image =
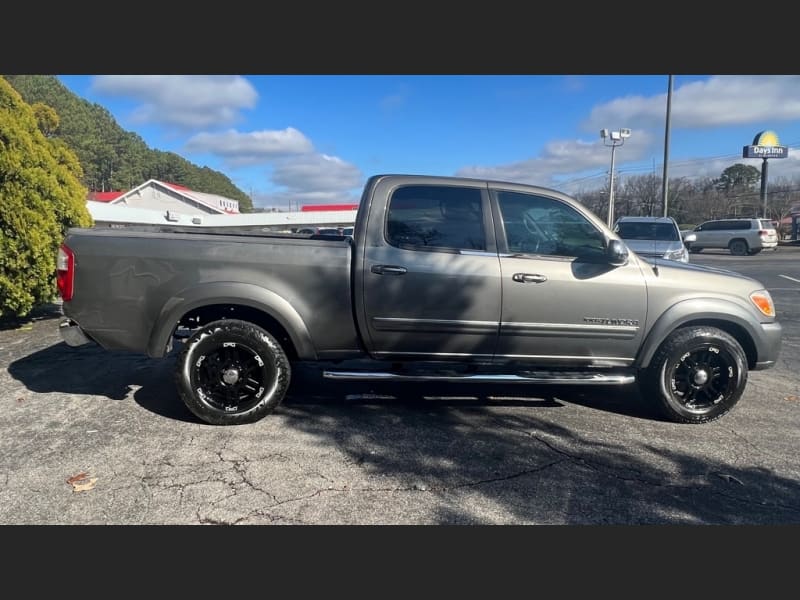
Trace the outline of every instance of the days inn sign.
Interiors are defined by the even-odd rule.
[[[743,147],[743,158],[761,158],[765,159],[774,158],[786,158],[788,155],[788,147],[779,145],[778,136],[772,131],[763,131],[755,135],[752,145],[747,145]]]

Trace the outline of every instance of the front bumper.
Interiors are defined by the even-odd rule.
[[[777,322],[761,324],[761,330],[762,336],[756,342],[758,356],[758,360],[752,368],[752,370],[761,370],[770,368],[775,365],[780,352],[782,341],[781,337],[782,333],[782,326]]]
[[[71,347],[77,347],[92,342],[92,340],[87,336],[76,322],[68,318],[63,318],[59,325],[59,332],[64,342]]]

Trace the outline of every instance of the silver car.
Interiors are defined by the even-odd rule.
[[[681,235],[680,229],[672,217],[644,217],[626,216],[618,219],[614,226],[614,232],[623,239],[628,247],[641,257],[649,259],[655,259],[659,258],[689,263],[689,255]]]

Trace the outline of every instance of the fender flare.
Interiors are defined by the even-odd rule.
[[[661,314],[649,331],[638,354],[635,364],[642,369],[648,367],[657,349],[670,333],[685,324],[694,321],[710,320],[721,321],[733,324],[746,332],[753,346],[757,349],[758,330],[760,325],[754,318],[752,312],[742,305],[725,299],[712,297],[703,297],[684,300],[672,306]]]
[[[299,358],[305,360],[317,360],[317,354],[305,323],[289,301],[272,291],[254,284],[238,282],[213,282],[184,289],[165,302],[151,330],[147,347],[147,355],[154,358],[164,356],[169,341],[180,318],[189,311],[205,306],[219,304],[234,304],[246,306],[259,310],[270,316],[280,323],[287,332],[297,352]]]

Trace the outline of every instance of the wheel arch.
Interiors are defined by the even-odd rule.
[[[197,318],[196,326],[221,318],[229,317],[252,322],[267,330],[281,342],[285,340],[289,342],[286,352],[294,358],[316,361],[317,355],[310,335],[304,321],[288,301],[274,292],[253,284],[234,282],[214,282],[193,287],[182,291],[164,304],[151,331],[146,353],[153,358],[166,355],[173,334],[180,323],[186,323],[189,317]]]
[[[754,325],[745,309],[734,303],[722,300],[710,299],[693,299],[676,304],[661,315],[649,332],[637,357],[636,365],[641,368],[647,368],[660,345],[674,330],[695,326],[708,326],[715,327],[731,335],[741,346],[745,353],[749,368],[753,368],[758,360],[758,353],[753,331]]]

